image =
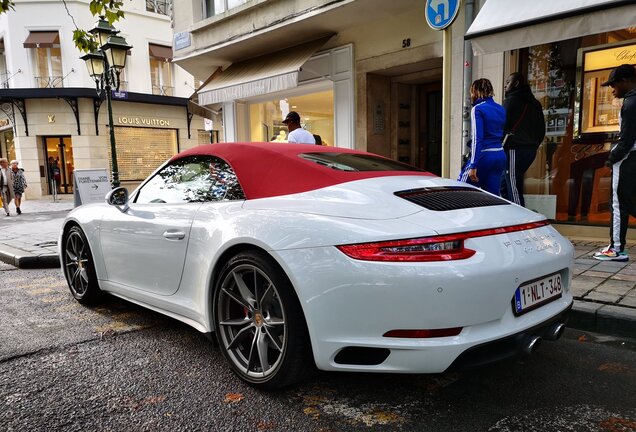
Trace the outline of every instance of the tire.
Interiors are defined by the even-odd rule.
[[[82,230],[77,226],[73,226],[63,238],[62,264],[64,273],[70,290],[74,298],[81,304],[89,305],[96,304],[101,298],[102,293],[99,287],[96,275],[93,258],[86,238]]]
[[[276,390],[299,382],[308,377],[315,369],[307,327],[299,301],[289,280],[277,263],[266,253],[259,251],[247,251],[234,256],[222,269],[215,288],[213,301],[215,330],[221,351],[235,373],[243,380],[254,387],[265,390]]]

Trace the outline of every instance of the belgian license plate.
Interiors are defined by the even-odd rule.
[[[516,315],[520,315],[528,311],[561,297],[563,289],[561,279],[561,273],[556,273],[525,284],[518,287],[515,293],[513,309]]]

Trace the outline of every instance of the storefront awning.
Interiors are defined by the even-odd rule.
[[[49,48],[55,45],[59,45],[60,41],[58,31],[52,32],[30,32],[23,45],[26,48]]]
[[[234,63],[198,91],[198,100],[201,105],[207,105],[276,92],[296,87],[298,83],[298,74],[301,67],[312,55],[325,44],[330,37],[326,37],[305,44],[292,47],[279,51],[240,62]]]
[[[634,20],[635,9],[633,0],[535,0],[529,1],[487,0],[464,37],[472,42],[473,50],[476,55],[494,53],[605,32],[632,27],[636,24]]]
[[[173,56],[173,52],[171,47],[164,46],[153,44],[149,44],[149,55],[152,57],[159,58],[166,61],[172,61]]]
[[[194,101],[188,99],[188,111],[191,113],[203,118],[210,119],[214,119],[215,115],[219,115],[220,106],[215,106],[208,108],[209,107],[204,107],[200,105]]]

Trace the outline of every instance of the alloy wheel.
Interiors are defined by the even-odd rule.
[[[252,264],[239,264],[227,273],[222,283],[217,304],[217,316],[221,343],[232,363],[247,379],[259,381],[265,379],[276,372],[284,356],[287,343],[287,326],[284,306],[276,286],[264,271]]]
[[[87,291],[89,287],[89,278],[88,269],[90,264],[88,248],[84,239],[79,232],[72,230],[69,234],[66,240],[64,253],[65,259],[65,269],[69,285],[76,295],[83,296]]]

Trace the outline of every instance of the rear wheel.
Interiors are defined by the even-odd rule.
[[[64,238],[62,254],[62,263],[66,279],[72,294],[77,301],[83,304],[94,304],[100,299],[101,291],[98,284],[92,256],[87,240],[82,230],[77,226],[73,226],[68,232]]]
[[[269,255],[259,251],[242,252],[233,258],[224,266],[216,287],[214,297],[215,329],[221,350],[235,372],[239,377],[255,387],[272,390],[287,386],[303,379],[313,371],[314,367],[305,320],[298,300],[290,282],[281,269]]]

